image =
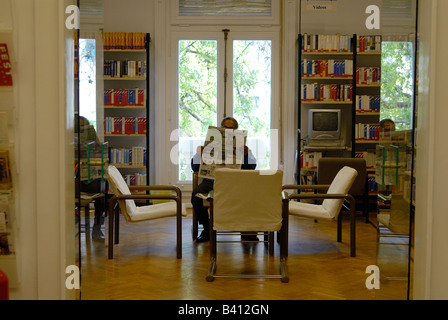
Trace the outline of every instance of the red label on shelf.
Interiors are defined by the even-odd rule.
[[[13,85],[12,80],[11,65],[9,57],[7,45],[4,43],[0,43],[0,86],[11,86]]]

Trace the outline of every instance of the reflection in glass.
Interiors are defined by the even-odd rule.
[[[382,64],[381,68],[382,72],[381,93],[381,119],[392,119],[395,123],[396,130],[407,130],[412,129],[413,89],[414,80],[413,73],[414,62],[413,55],[413,46],[412,42],[396,42],[386,41],[382,43]]]

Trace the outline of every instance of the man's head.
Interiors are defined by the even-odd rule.
[[[381,130],[386,131],[395,131],[395,124],[393,120],[389,119],[382,119],[384,120],[380,121],[380,126]]]
[[[221,122],[221,127],[228,129],[234,129],[234,130],[238,129],[238,124],[237,120],[232,117],[225,117]]]

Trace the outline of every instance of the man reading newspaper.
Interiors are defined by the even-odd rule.
[[[245,144],[245,141],[247,132],[238,130],[238,122],[233,117],[227,117],[222,120],[220,128],[214,127],[209,128],[205,145],[198,148],[198,152],[192,158],[191,164],[193,172],[198,172],[198,176],[204,180],[193,190],[191,201],[199,222],[203,226],[203,230],[200,235],[196,240],[197,243],[209,241],[209,218],[208,211],[203,204],[203,199],[196,196],[198,193],[207,194],[213,190],[214,180],[214,169],[222,167],[238,168],[254,170],[256,167],[256,160],[251,151]],[[255,236],[242,235],[243,240],[257,240]]]

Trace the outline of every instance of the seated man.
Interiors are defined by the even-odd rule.
[[[209,241],[209,216],[208,211],[203,204],[203,200],[195,195],[201,193],[207,194],[213,190],[214,181],[209,179],[204,179],[193,191],[191,201],[198,218],[198,222],[203,226],[203,230],[196,240],[197,243]],[[244,146],[244,159],[241,168],[254,170],[256,167],[256,160],[251,151],[247,146]],[[238,122],[233,117],[227,117],[222,120],[221,125],[222,128],[237,130],[238,128]],[[202,151],[204,147],[198,148],[198,152],[193,156],[191,163],[192,169],[194,172],[198,172],[200,167]],[[248,236],[244,236],[243,240],[256,240],[254,237]]]
[[[80,191],[82,192],[94,194],[99,193],[104,193],[106,197],[106,201],[103,197],[96,198],[94,201],[95,215],[92,236],[92,240],[104,241],[104,236],[100,227],[104,224],[104,218],[103,213],[107,212],[108,208],[107,194],[108,186],[108,181],[105,179],[97,178],[90,181],[81,179],[80,170],[77,170],[76,175],[76,180],[80,178]],[[80,153],[81,159],[87,160],[87,145],[93,141],[92,150],[91,150],[93,157],[101,157],[101,144],[94,127],[90,124],[88,119],[82,116],[79,116],[79,134],[78,131],[78,126],[75,124],[75,156],[77,156],[78,150],[78,135],[80,142]],[[78,186],[77,180],[76,185]]]

